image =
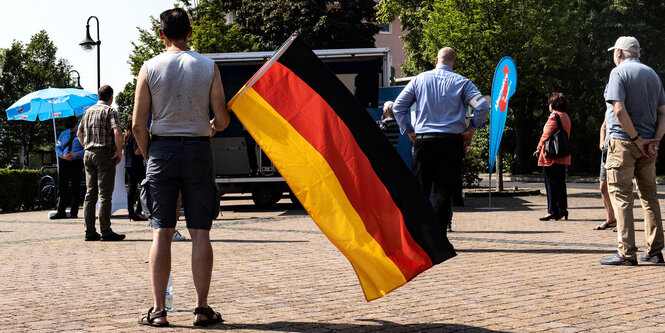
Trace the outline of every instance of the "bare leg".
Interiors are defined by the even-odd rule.
[[[615,217],[611,201],[609,195],[608,189],[607,182],[606,180],[601,180],[600,183],[600,190],[602,199],[605,209],[607,218],[606,219],[607,222],[611,222],[616,220]]]
[[[209,230],[193,229],[188,229],[192,240],[192,273],[197,296],[197,307],[208,307],[208,296],[210,285],[213,261],[213,253],[209,234]],[[197,314],[195,320],[203,320],[208,319],[205,315]]]
[[[154,303],[154,312],[165,310],[165,295],[168,282],[171,265],[171,242],[175,228],[162,228],[153,230],[153,240],[149,257],[151,278]],[[166,322],[166,318],[162,317],[154,319],[156,323],[161,323]]]

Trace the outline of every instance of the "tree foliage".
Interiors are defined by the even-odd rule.
[[[258,47],[254,41],[254,36],[244,36],[237,24],[226,24],[226,14],[234,6],[233,2],[219,0],[197,1],[196,2],[181,0],[181,2],[187,10],[190,16],[193,31],[191,41],[192,46],[197,52],[204,53],[237,52],[256,51]]]
[[[10,48],[0,50],[0,109],[5,110],[24,95],[34,91],[50,87],[74,87],[69,74],[70,66],[66,60],[56,57],[57,48],[49,38],[48,34],[43,30],[32,36],[28,45],[15,40]],[[50,150],[54,148],[53,128],[52,122],[46,122],[8,121],[5,114],[0,120],[0,166],[12,165],[16,167],[24,165],[24,154],[33,149]]]
[[[159,30],[159,21],[150,15],[150,29],[137,28],[139,35],[139,40],[131,42],[133,48],[132,52],[129,56],[128,64],[130,65],[130,72],[134,77],[132,82],[127,83],[122,91],[116,95],[115,101],[121,114],[121,122],[123,128],[127,128],[126,123],[129,116],[133,111],[136,83],[136,79],[144,62],[157,55],[165,51],[165,47],[162,40],[159,37],[158,28]]]
[[[576,36],[577,53],[573,55],[573,66],[564,74],[566,78],[564,88],[568,92],[573,110],[570,114],[573,124],[578,130],[573,134],[574,162],[572,168],[573,172],[582,173],[596,172],[600,153],[598,149],[599,129],[604,119],[605,105],[603,98],[603,92],[611,71],[615,66],[612,59],[612,52],[607,51],[620,35],[634,36],[639,40],[642,50],[640,60],[654,69],[662,78],[665,73],[665,49],[661,42],[665,29],[660,20],[665,14],[665,3],[658,1],[595,0],[589,1],[574,1],[580,20]],[[658,173],[665,173],[665,161],[661,158],[657,164]]]
[[[375,16],[375,5],[374,1],[360,0],[336,1],[323,0],[257,1],[244,0],[228,2],[236,4],[230,8],[236,10],[236,21],[243,33],[254,38],[257,42],[260,50],[273,50],[279,47],[292,33],[299,31],[302,38],[309,46],[315,49],[374,47],[374,37],[378,31]]]
[[[256,50],[256,46],[251,37],[245,37],[236,25],[226,25],[225,12],[230,11],[231,6],[235,5],[233,1],[209,0],[194,1],[190,0],[179,0],[178,5],[183,7],[189,14],[193,32],[189,43],[195,51],[202,53],[239,52]],[[127,83],[122,92],[117,95],[116,102],[121,113],[131,114],[133,110],[136,79],[144,62],[165,51],[165,46],[159,36],[159,20],[150,16],[150,28],[146,29],[138,27],[139,35],[138,40],[132,42],[133,49],[129,57],[130,70],[134,78],[132,82]],[[123,125],[127,117],[122,117]]]
[[[433,0],[427,0],[423,1],[417,0],[383,0],[378,4],[377,21],[384,23],[391,23],[395,17],[399,16],[404,31],[409,31],[409,33],[401,37],[404,43],[404,49],[408,57],[405,64],[401,66],[403,71],[406,75],[416,75],[425,68],[433,67],[434,58],[429,57],[425,41],[424,30],[427,25],[432,8]]]
[[[665,49],[659,43],[665,29],[659,19],[665,12],[665,4],[659,1],[595,0],[578,0],[570,2],[555,2],[540,0],[430,0],[426,1],[404,0],[383,0],[379,5],[379,19],[386,22],[398,14],[405,29],[411,31],[404,39],[409,59],[403,69],[406,73],[413,75],[433,67],[433,60],[439,47],[452,46],[458,53],[458,72],[470,78],[484,94],[489,94],[492,77],[496,64],[505,55],[511,56],[516,61],[518,76],[517,90],[510,103],[511,115],[506,123],[507,129],[502,144],[502,152],[515,154],[514,172],[534,171],[537,165],[531,155],[542,132],[542,126],[547,118],[546,102],[548,93],[559,90],[569,97],[569,114],[573,123],[572,135],[573,155],[572,173],[597,173],[599,153],[597,145],[599,127],[603,120],[605,108],[602,93],[613,65],[608,49],[620,35],[631,35],[637,37],[643,49],[641,60],[662,74],[665,69]]]

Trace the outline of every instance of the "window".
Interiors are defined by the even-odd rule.
[[[385,24],[387,23],[379,23],[378,25],[380,29],[379,32],[381,34],[392,34],[392,25],[391,23]]]

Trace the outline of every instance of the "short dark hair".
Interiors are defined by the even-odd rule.
[[[65,125],[67,129],[71,129],[75,127],[78,122],[76,116],[70,116],[65,119]]]
[[[567,112],[567,103],[566,98],[564,94],[559,92],[554,92],[550,94],[548,101],[548,105],[551,105],[553,110],[555,110],[563,112]]]
[[[181,8],[175,8],[164,11],[160,15],[160,29],[168,39],[174,41],[185,40],[191,28],[189,18],[185,10]]]
[[[107,101],[113,97],[113,88],[108,85],[104,85],[98,89],[98,99],[102,101]]]

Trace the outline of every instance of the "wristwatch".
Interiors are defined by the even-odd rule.
[[[639,134],[637,135],[633,138],[631,138],[631,141],[635,141],[639,139]]]

